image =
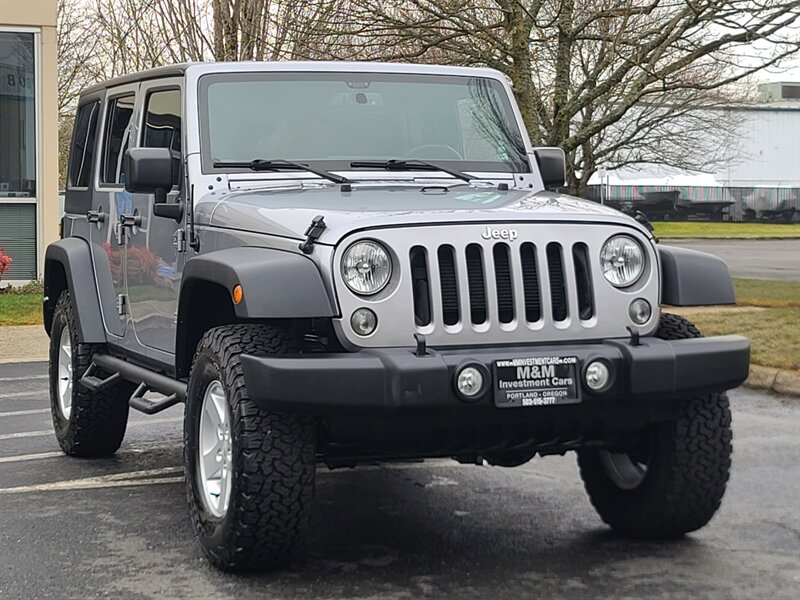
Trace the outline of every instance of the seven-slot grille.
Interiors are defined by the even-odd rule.
[[[570,319],[588,323],[595,315],[594,298],[588,246],[581,241],[567,246],[559,242],[550,242],[540,246],[531,242],[516,244],[497,242],[492,245],[472,243],[460,248],[450,244],[443,244],[431,249],[417,244],[410,249],[415,325],[421,333],[440,323],[445,329],[470,325],[477,330],[496,324],[502,329],[513,329],[521,322],[533,324],[546,320],[557,325]]]

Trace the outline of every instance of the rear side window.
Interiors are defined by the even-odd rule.
[[[123,156],[129,145],[130,127],[134,106],[135,98],[134,93],[110,99],[108,103],[106,118],[106,130],[103,151],[103,157],[101,177],[101,182],[107,184],[117,184],[124,183]]]
[[[181,150],[181,93],[179,89],[156,91],[148,95],[146,103],[144,125],[142,136],[142,147],[151,147],[166,148],[171,151],[173,162],[173,185],[178,185],[179,181]]]
[[[95,144],[100,101],[86,104],[79,107],[74,127],[73,139],[68,170],[68,185],[72,188],[84,188],[89,187],[95,150]]]

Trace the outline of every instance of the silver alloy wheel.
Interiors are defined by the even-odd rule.
[[[232,478],[231,474],[232,462],[232,444],[230,422],[230,412],[224,388],[220,380],[214,380],[206,388],[202,402],[199,428],[197,461],[203,499],[206,508],[216,517],[221,518],[226,514],[230,497]]]
[[[637,461],[628,454],[622,453],[613,453],[606,451],[600,451],[600,461],[609,477],[616,486],[624,490],[632,490],[639,486],[645,478],[647,473],[647,465]]]
[[[65,420],[69,420],[71,412],[72,401],[73,381],[72,345],[69,327],[64,325],[59,341],[58,372],[58,410],[61,417]]]

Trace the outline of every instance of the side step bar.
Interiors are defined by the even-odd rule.
[[[136,390],[132,395],[129,402],[131,407],[147,414],[154,414],[185,400],[187,392],[187,384],[112,356],[97,353],[93,358],[93,363],[88,369],[80,381],[83,386],[94,391],[99,391],[107,388],[117,383],[121,378],[139,384]],[[145,393],[151,390],[163,394],[165,398],[154,401],[144,398]],[[93,374],[98,367],[113,374],[105,379],[98,378]]]

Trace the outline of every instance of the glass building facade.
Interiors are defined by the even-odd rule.
[[[0,0],[0,247],[13,261],[0,282],[0,286],[42,278],[45,247],[58,237],[58,227],[61,216],[58,191],[58,92],[56,23],[57,19],[57,0]]]
[[[37,275],[37,233],[36,228],[38,155],[37,140],[37,86],[35,33],[0,31],[0,246],[14,261],[3,279],[35,279]]]

